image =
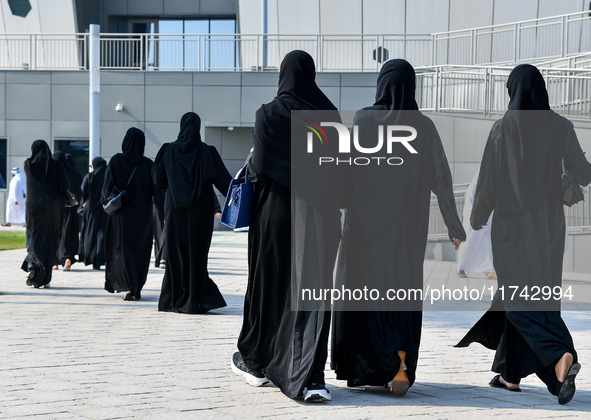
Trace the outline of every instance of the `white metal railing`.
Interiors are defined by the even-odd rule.
[[[0,34],[0,69],[23,69],[82,70],[87,69],[87,54],[86,54],[88,38],[87,34],[34,34],[20,35]]]
[[[505,84],[511,69],[506,67],[460,66],[436,66],[417,69],[417,87],[416,98],[420,109],[428,111],[442,112],[472,112],[487,115],[502,113],[506,111],[509,98]],[[574,69],[542,68],[540,70],[545,79],[551,107],[555,111],[571,118],[591,119],[591,69]]]
[[[505,24],[430,34],[345,35],[227,34],[100,34],[101,68],[115,70],[132,70],[243,71],[278,70],[281,61],[287,52],[297,48],[312,54],[319,72],[378,72],[383,62],[391,58],[405,58],[416,67],[439,65],[480,65],[503,64],[566,58],[585,51],[591,51],[591,17],[588,11],[570,14]],[[67,70],[87,69],[88,34],[40,34],[20,35],[0,34],[0,69]]]
[[[433,65],[451,64],[462,65],[479,65],[526,62],[535,60],[565,57],[585,51],[591,51],[591,17],[588,11],[556,16],[461,30],[450,31],[433,34]]]
[[[564,207],[565,212],[566,224],[570,231],[587,230],[591,228],[591,185],[583,188],[585,198],[584,202],[580,202],[571,207]],[[428,231],[429,239],[439,239],[448,237],[447,230],[439,209],[436,196],[432,195],[431,200],[429,220],[429,227]],[[462,220],[465,199],[465,193],[466,189],[469,184],[458,184],[454,186],[454,192],[458,214]]]
[[[555,59],[547,61],[536,63],[540,67],[555,68],[562,68],[585,69],[591,69],[591,53],[587,52],[585,53],[579,54],[564,58]]]

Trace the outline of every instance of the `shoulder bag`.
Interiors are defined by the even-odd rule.
[[[564,205],[570,207],[579,202],[584,200],[584,195],[583,191],[581,187],[578,183],[570,174],[565,168],[564,161],[564,157],[562,160],[562,188],[563,194],[562,201]]]
[[[221,223],[233,229],[248,227],[250,223],[252,212],[252,205],[255,193],[254,190],[254,185],[248,182],[248,165],[247,163],[231,182],[229,188],[224,205],[221,218]]]
[[[126,191],[124,190],[118,194],[110,198],[106,206],[104,207],[104,211],[111,215],[115,214],[120,210],[123,205],[126,195]],[[134,175],[137,168],[137,165],[136,165],[126,185],[126,189],[128,187]]]

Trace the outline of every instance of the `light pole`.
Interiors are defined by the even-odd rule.
[[[100,26],[95,24],[90,24],[89,47],[89,164],[92,164],[92,159],[100,155],[100,134],[99,125],[100,117],[99,113],[100,97]]]

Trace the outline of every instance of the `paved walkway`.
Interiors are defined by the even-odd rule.
[[[331,403],[312,405],[288,399],[273,385],[253,389],[230,370],[229,362],[240,330],[243,298],[247,280],[245,234],[216,234],[210,256],[210,275],[218,284],[228,303],[227,307],[207,315],[186,315],[157,312],[157,304],[163,271],[152,267],[140,302],[124,302],[119,295],[111,295],[103,290],[104,271],[94,271],[77,263],[69,273],[55,271],[50,289],[33,289],[25,286],[25,273],[19,269],[25,250],[0,251],[0,334],[0,420],[17,418],[36,419],[244,419],[270,417],[285,419],[359,419],[363,418],[462,419],[510,418],[514,419],[591,418],[591,314],[586,312],[565,313],[565,319],[573,334],[584,367],[577,380],[579,389],[572,404],[560,407],[535,376],[524,379],[521,394],[490,388],[492,353],[478,344],[462,350],[452,348],[481,313],[475,312],[426,312],[417,381],[405,398],[393,398],[383,387],[348,388],[327,368],[327,382],[333,398]],[[456,281],[452,263],[427,261],[425,273]],[[591,277],[578,275],[579,279],[590,281]]]

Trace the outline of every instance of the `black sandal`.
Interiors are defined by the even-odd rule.
[[[566,375],[564,382],[558,381],[556,393],[558,397],[559,404],[566,404],[571,401],[574,396],[576,390],[575,381],[575,376],[579,373],[581,366],[579,363],[573,363],[569,368]]]
[[[133,301],[134,299],[134,298],[131,291],[128,291],[123,298],[124,301]]]
[[[504,384],[500,382],[500,376],[502,375],[497,375],[489,382],[489,386],[496,388],[503,389],[513,392],[521,392],[521,388],[510,388],[508,387]]]

